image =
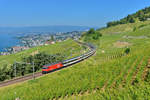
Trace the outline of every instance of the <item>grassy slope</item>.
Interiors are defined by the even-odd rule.
[[[102,44],[97,46],[97,54],[85,61],[68,68],[47,75],[35,80],[31,80],[26,82],[6,87],[0,89],[0,100],[13,100],[18,97],[22,100],[48,100],[54,98],[66,99],[73,100],[71,99],[84,100],[110,99],[110,97],[115,100],[118,99],[137,99],[135,98],[142,99],[150,99],[149,95],[150,93],[150,86],[148,82],[143,81],[142,77],[148,61],[150,57],[150,52],[149,54],[150,49],[149,44],[150,46],[150,38],[148,37],[150,34],[150,28],[149,21],[145,22],[128,25],[121,25],[102,30],[100,31],[108,34],[103,34],[102,40],[94,41],[94,44],[98,44],[99,42]],[[120,54],[124,51],[125,47],[123,48],[115,47],[113,44],[117,41],[122,41],[129,42],[130,44],[131,51],[129,55],[120,57]],[[126,35],[131,36],[141,36],[145,35],[149,38],[144,38],[138,39],[137,37],[128,39],[126,38],[122,38]],[[148,25],[138,29],[134,32],[132,31],[134,27],[138,27],[144,24]],[[131,82],[135,80],[133,77],[135,75],[137,82],[135,85],[131,85]],[[101,53],[103,49],[106,53]],[[123,31],[127,29],[129,31]]]
[[[77,51],[79,51],[83,48],[81,47],[77,44],[77,43],[72,40],[68,40],[60,43],[57,43],[52,45],[42,46],[32,48],[28,50],[23,51],[15,54],[10,55],[0,56],[0,66],[4,65],[5,64],[11,64],[15,61],[20,61],[22,57],[31,55],[32,54],[37,51],[40,52],[45,52],[49,54],[53,54],[60,53],[67,55],[69,57],[75,56],[80,54],[81,53]],[[69,54],[72,52],[72,55]],[[83,52],[82,50],[81,52]]]
[[[145,70],[148,64],[148,60],[150,59],[150,37],[149,39],[150,33],[150,24],[149,26],[150,21],[146,21],[148,22],[142,22],[131,24],[120,25],[102,30],[100,30],[100,32],[105,33],[104,36],[101,41],[102,45],[101,46],[101,50],[105,50],[108,52],[104,54],[98,54],[102,56],[106,55],[108,56],[113,54],[110,53],[118,49],[118,53],[120,48],[114,48],[112,44],[116,41],[124,41],[128,42],[132,44],[133,45],[129,46],[131,48],[131,52],[130,55],[120,58],[116,58],[110,61],[113,63],[108,62],[103,65],[108,68],[104,75],[108,75],[108,76],[105,81],[103,81],[105,85],[104,85],[100,88],[96,89],[98,88],[93,89],[93,91],[86,91],[85,93],[81,94],[73,95],[66,98],[64,99],[67,100],[71,100],[75,99],[80,100],[105,100],[109,99],[116,100],[123,100],[121,99],[128,100],[136,100],[134,99],[141,100],[149,100],[150,98],[150,81],[146,82],[143,79],[143,74],[145,74]],[[136,38],[129,38],[131,39],[123,38],[125,36],[133,36]],[[132,83],[133,79],[134,80],[138,81],[133,86]],[[137,30],[133,32],[133,27],[137,27]],[[139,39],[140,36],[145,36],[148,38],[143,38]],[[109,73],[113,73],[111,75],[107,74]],[[105,86],[104,91],[102,88]],[[102,70],[104,69],[101,65]],[[100,56],[97,58],[101,58]],[[135,79],[133,78],[135,75]],[[130,30],[127,29],[132,29]],[[124,30],[129,30],[127,31]]]
[[[136,28],[141,27],[141,28],[149,25],[150,25],[150,21],[144,21],[146,22],[141,22],[133,23],[123,24],[112,27],[111,27],[101,30],[102,33],[112,34],[117,33],[119,34],[120,33],[133,31],[136,26]]]

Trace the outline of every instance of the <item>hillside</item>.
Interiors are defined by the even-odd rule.
[[[6,87],[0,88],[0,100],[13,100],[19,98],[22,100],[52,100],[50,99],[71,100],[75,99],[78,100],[96,100],[98,99],[103,100],[110,99],[114,100],[123,99],[127,100],[144,99],[150,99],[150,66],[150,52],[149,54],[150,49],[149,44],[150,46],[150,21],[143,22],[139,22],[130,24],[130,23],[122,25],[118,25],[113,27],[106,28],[99,31],[103,36],[96,40],[89,40],[97,46],[97,53],[92,57],[84,61],[73,66],[39,78],[35,80],[31,80],[26,82],[13,85]],[[125,54],[126,48],[130,48],[129,54]],[[69,48],[70,44],[67,44],[66,48],[67,47]]]
[[[147,7],[143,9],[138,11],[135,13],[128,15],[128,16],[117,21],[108,22],[107,25],[107,27],[115,26],[121,24],[133,23],[141,21],[145,21],[150,20],[150,7]]]
[[[40,71],[43,65],[56,62],[70,58],[77,56],[86,51],[86,49],[85,47],[80,45],[74,41],[72,40],[67,40],[63,42],[59,42],[55,44],[51,45],[41,46],[32,48],[28,50],[27,50],[14,54],[2,56],[0,56],[0,81],[8,80],[13,78],[23,76],[29,74],[33,72],[32,64],[34,61],[34,68],[35,72]]]
[[[74,56],[81,54],[79,52],[77,53],[77,51],[83,49],[79,46],[78,45],[78,44],[72,40],[68,40],[60,43],[57,43],[53,45],[41,46],[35,47],[28,50],[23,51],[15,54],[7,55],[3,55],[5,56],[1,55],[0,58],[1,63],[0,61],[1,66],[3,64],[12,64],[15,60],[17,61],[21,61],[19,60],[23,57],[26,57],[35,53],[42,52],[44,52],[50,54],[62,53],[70,57],[73,57],[71,56],[70,55],[71,51],[73,55],[74,54],[77,54],[75,55]],[[70,45],[71,44],[73,45]],[[69,45],[71,46],[68,46]]]

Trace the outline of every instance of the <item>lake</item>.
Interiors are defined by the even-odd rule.
[[[17,34],[7,33],[0,33],[0,51],[4,51],[4,47],[5,48],[14,46],[19,45],[19,40],[16,38]]]

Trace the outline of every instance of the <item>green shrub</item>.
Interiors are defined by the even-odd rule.
[[[126,54],[129,54],[130,50],[130,48],[126,48],[125,51]]]

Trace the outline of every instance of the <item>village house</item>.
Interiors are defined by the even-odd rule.
[[[14,46],[13,48],[12,46],[12,50],[15,54],[16,53],[20,51],[29,49],[29,47],[21,46]]]
[[[55,41],[47,41],[46,40],[45,45],[55,44]]]

